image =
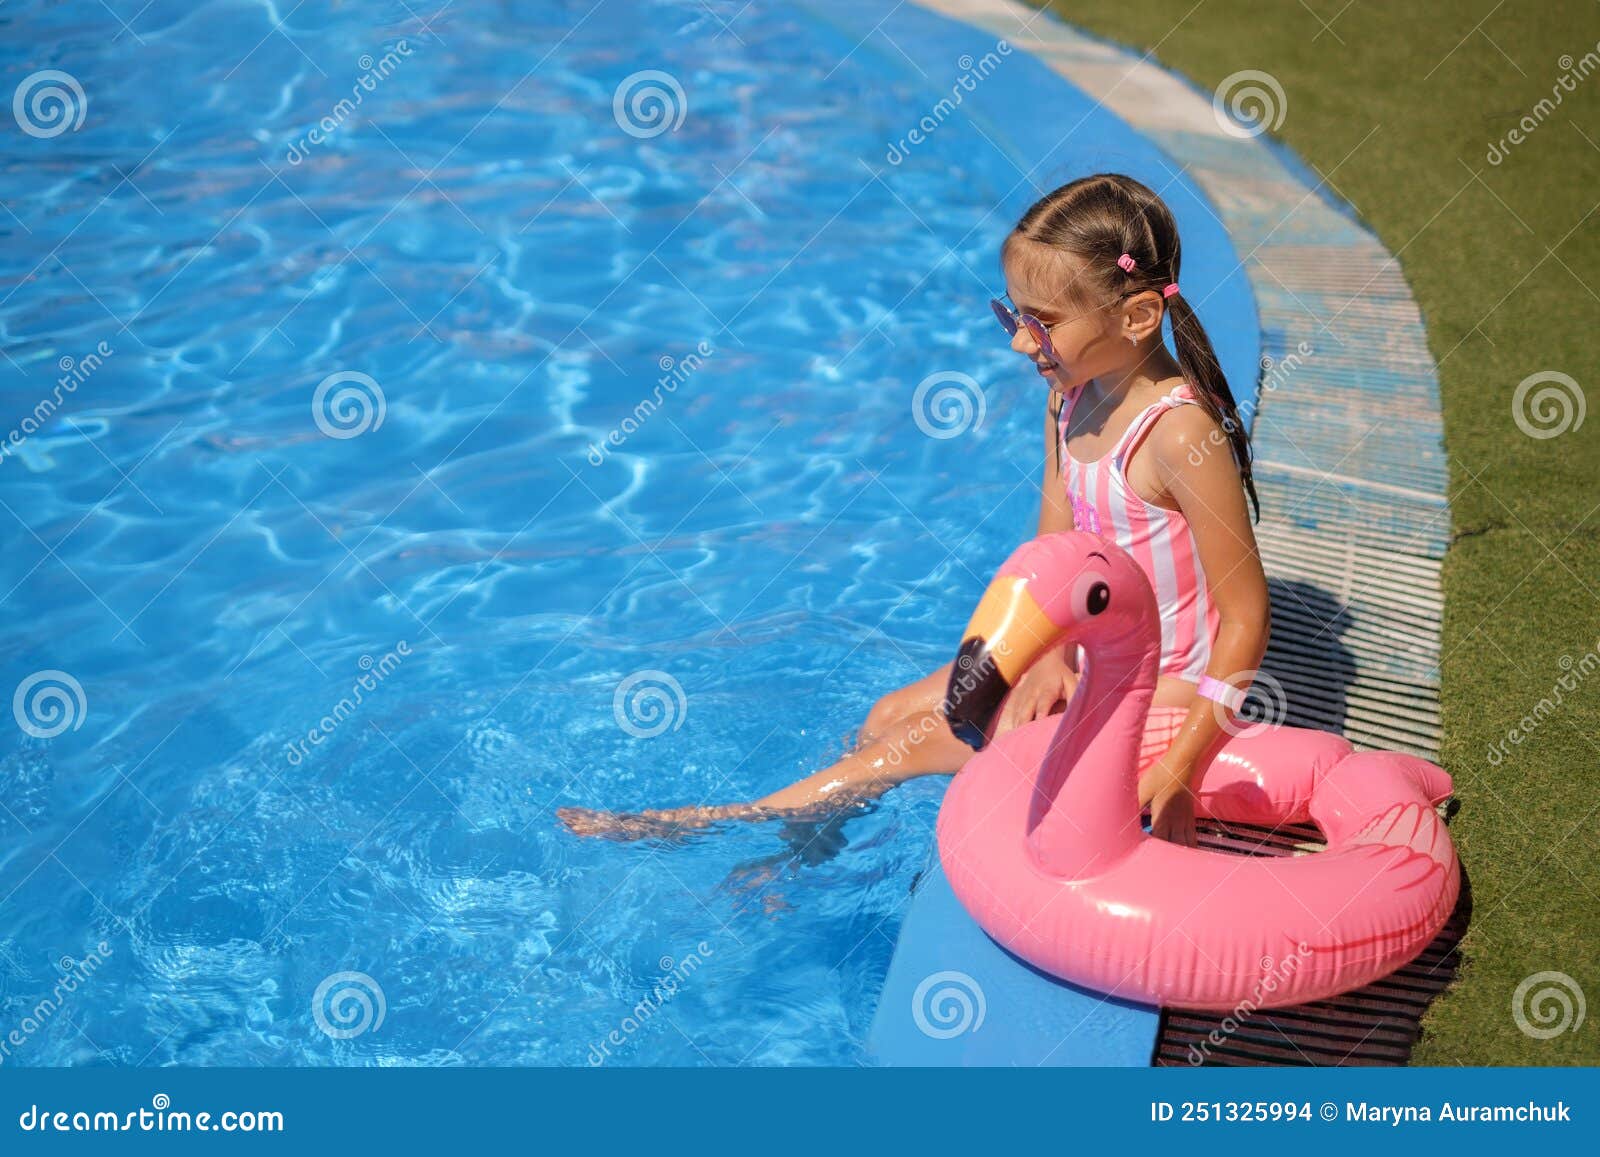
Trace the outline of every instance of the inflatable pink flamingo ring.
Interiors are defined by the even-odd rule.
[[[1157,678],[1159,635],[1156,602],[1146,577],[1127,553],[1097,535],[1073,531],[1041,537],[1017,549],[988,588],[967,630],[943,709],[956,734],[979,752],[952,781],[938,819],[940,863],[956,895],[985,931],[1013,954],[1058,977],[1114,996],[1175,1007],[1218,1010],[1297,1004],[1361,987],[1413,959],[1437,934],[1455,905],[1460,883],[1456,853],[1434,805],[1451,794],[1450,776],[1432,763],[1397,752],[1357,753],[1338,735],[1294,727],[1239,724],[1202,773],[1196,814],[1263,825],[1314,821],[1327,841],[1326,851],[1292,857],[1241,857],[1179,846],[1144,833],[1137,798],[1137,758]],[[1083,646],[1087,669],[1064,714],[1013,730],[985,749],[985,736],[1006,693],[1039,653],[1068,640]]]

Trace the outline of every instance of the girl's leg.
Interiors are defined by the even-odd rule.
[[[880,733],[834,764],[754,802],[715,806],[695,806],[621,813],[571,807],[558,809],[557,816],[574,834],[618,839],[665,838],[721,821],[820,818],[855,803],[875,798],[905,780],[928,774],[949,774],[958,771],[974,752],[953,736],[938,707],[944,691],[940,683],[939,699],[929,700],[926,689],[913,693],[935,675],[880,699],[880,705],[895,702],[895,696],[932,705],[881,728]],[[1164,754],[1186,717],[1187,708],[1157,705],[1147,719],[1138,765],[1141,772]]]
[[[949,774],[958,771],[974,752],[954,736],[942,714],[936,706],[907,716],[888,726],[836,763],[755,802],[750,806],[767,811],[808,810],[876,797],[909,779],[928,774]]]
[[[663,838],[721,821],[820,816],[876,797],[900,783],[920,775],[957,772],[973,752],[954,736],[941,715],[935,711],[905,718],[836,763],[774,793],[750,803],[648,810],[636,813],[618,813],[571,807],[558,809],[557,816],[574,834],[622,839]]]
[[[858,741],[863,745],[881,737],[889,728],[910,716],[940,710],[954,664],[950,663],[939,668],[923,678],[896,690],[880,698],[870,711],[859,733]]]
[[[869,714],[857,748],[832,765],[752,803],[650,810],[636,813],[614,813],[581,808],[558,808],[557,817],[576,834],[628,839],[665,836],[723,820],[763,820],[791,814],[819,814],[875,797],[904,781],[925,774],[954,773],[973,752],[952,734],[940,710],[950,670],[949,665],[880,699]],[[904,709],[904,715],[890,722],[890,712]]]

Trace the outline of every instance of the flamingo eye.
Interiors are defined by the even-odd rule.
[[[1111,590],[1105,571],[1096,568],[1084,570],[1077,575],[1067,605],[1080,609],[1077,613],[1086,617],[1100,616],[1110,606]]]

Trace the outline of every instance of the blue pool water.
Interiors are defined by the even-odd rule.
[[[233,3],[110,3],[0,11],[3,93],[73,82],[64,127],[31,105],[0,123],[1,589],[0,713],[0,1030],[3,1064],[857,1064],[911,879],[926,856],[943,782],[916,783],[845,823],[805,830],[742,826],[669,846],[578,841],[553,820],[558,805],[637,807],[757,796],[835,756],[875,696],[945,661],[986,574],[1033,527],[1042,394],[988,314],[1000,238],[1031,198],[1062,179],[1113,166],[1165,187],[1186,229],[1186,278],[1239,380],[1252,375],[1256,319],[1221,228],[1154,150],[1021,53],[1010,54],[899,164],[888,151],[996,45],[982,33],[886,3],[779,5],[621,0],[466,5]],[[928,436],[913,414],[918,383],[942,372],[982,413],[957,437]],[[961,419],[924,398],[923,427]],[[1048,138],[1017,109],[1048,106]]]

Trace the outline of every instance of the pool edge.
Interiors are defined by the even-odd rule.
[[[1208,197],[1240,250],[1257,305],[1263,352],[1254,423],[1257,474],[1263,483],[1262,523],[1256,528],[1269,578],[1275,579],[1273,643],[1264,667],[1288,676],[1291,722],[1343,731],[1360,747],[1394,747],[1437,760],[1439,745],[1439,665],[1443,602],[1439,571],[1451,528],[1439,387],[1422,316],[1393,254],[1288,146],[1262,135],[1228,130],[1199,86],[1126,48],[1070,27],[1049,11],[1010,0],[914,0],[917,4],[995,35],[1038,57],[1172,156]],[[1291,605],[1282,589],[1312,593],[1311,606],[1295,594]],[[1395,655],[1395,639],[1412,644],[1413,654]],[[1153,1061],[1161,1063],[1168,1042],[1161,1040]]]

